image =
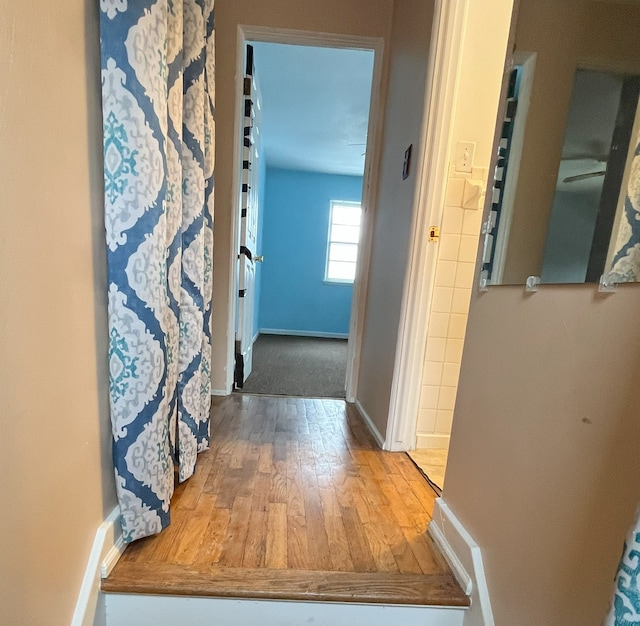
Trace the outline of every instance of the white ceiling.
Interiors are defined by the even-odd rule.
[[[373,51],[326,48],[267,43],[253,43],[255,70],[262,98],[261,134],[267,166],[334,174],[363,175],[374,55]]]

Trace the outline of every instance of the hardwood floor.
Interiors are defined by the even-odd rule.
[[[159,535],[130,544],[110,576],[103,583],[103,591],[369,602],[463,606],[469,603],[425,531],[431,515],[435,495],[406,454],[379,451],[354,408],[339,400],[234,395],[212,400],[212,448],[199,456],[197,474],[176,489],[172,502],[172,525]]]

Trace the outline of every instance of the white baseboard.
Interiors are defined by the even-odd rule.
[[[211,388],[211,395],[214,396],[225,396],[230,395],[228,391],[225,389],[217,389]]]
[[[120,521],[120,509],[116,507],[99,527],[96,533],[72,619],[71,626],[104,626],[106,622],[106,616],[100,594],[100,584],[101,578],[106,577],[115,565],[124,550]]]
[[[470,595],[471,605],[464,618],[463,626],[495,626],[480,548],[442,498],[436,498],[433,516],[428,528],[428,533],[440,549],[451,567],[456,578],[467,595]]]
[[[376,426],[366,411],[362,406],[359,400],[356,399],[355,405],[363,420],[365,424],[371,433],[381,449],[383,449],[384,445],[384,439],[380,433]]]
[[[317,626],[350,626],[364,624],[368,626],[388,626],[395,623],[404,626],[462,626],[465,608],[400,605],[342,603],[236,599],[160,595],[114,594],[108,593],[106,597],[109,626],[172,626],[178,625],[199,626],[276,626],[306,624],[312,623]]]
[[[306,331],[296,330],[278,329],[260,328],[259,334],[280,335],[325,338],[348,339],[349,335],[348,333],[335,333],[320,331]]]
[[[107,553],[103,558],[100,570],[101,579],[107,578],[115,566],[122,555],[126,547],[121,532],[116,537],[115,541],[111,544]]]
[[[419,449],[449,449],[450,435],[446,434],[422,433],[418,433],[416,436],[416,447]]]

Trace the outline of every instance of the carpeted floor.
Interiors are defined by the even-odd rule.
[[[305,337],[272,335],[260,335],[254,345],[252,372],[241,391],[247,393],[309,397],[321,397],[344,398],[347,354],[347,340]]]

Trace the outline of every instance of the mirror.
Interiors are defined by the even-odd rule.
[[[542,283],[598,283],[605,274],[605,282],[640,282],[640,39],[640,3],[609,0],[521,0],[515,25],[514,54],[507,59],[508,81],[504,111],[497,125],[500,130],[496,166],[487,186],[491,204],[481,275],[489,285],[526,283],[528,276],[540,277]]]

